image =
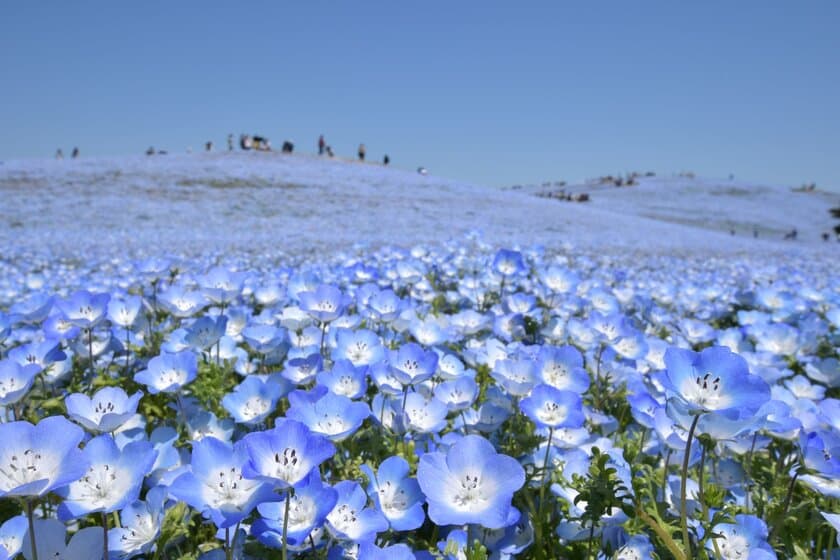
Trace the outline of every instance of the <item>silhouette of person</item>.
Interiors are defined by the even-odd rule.
[[[366,152],[366,148],[364,144],[363,143],[359,145],[358,152],[358,157],[360,161],[364,161],[365,160]]]
[[[71,154],[71,157],[74,158],[74,159],[79,157],[80,153],[79,149],[78,147],[74,147]]]
[[[318,144],[318,151],[319,155],[323,155],[325,151],[326,145],[325,141],[324,136],[322,133],[319,137]]]
[[[390,162],[390,159],[388,155],[386,153],[383,158],[383,165],[387,166]]]

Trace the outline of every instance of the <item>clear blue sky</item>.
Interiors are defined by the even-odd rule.
[[[228,132],[254,132],[268,136],[276,146],[288,137],[302,150],[313,151],[320,132],[340,155],[353,155],[359,142],[365,142],[371,159],[389,153],[395,165],[413,169],[421,164],[440,175],[494,185],[577,178],[635,170],[680,171],[790,184],[808,181],[840,189],[840,2],[776,0],[512,2],[460,0],[411,2],[395,1],[218,2],[185,0],[129,2],[58,1],[4,2],[0,6],[0,158],[49,157],[61,146],[66,154],[77,144],[85,156],[141,153],[150,145],[171,151],[198,150],[208,138],[222,145]]]

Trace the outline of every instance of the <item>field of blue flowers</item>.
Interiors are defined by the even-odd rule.
[[[837,529],[840,525],[840,279],[829,262],[788,256],[782,264],[747,256],[691,257],[500,249],[472,239],[460,243],[406,250],[386,248],[316,263],[259,261],[220,264],[214,257],[124,258],[112,255],[81,262],[20,257],[0,262],[0,559],[241,559],[245,558],[412,559],[693,559],[838,558]]]

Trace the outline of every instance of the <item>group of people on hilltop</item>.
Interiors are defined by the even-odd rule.
[[[79,157],[80,153],[79,149],[78,147],[74,147],[71,153],[71,157],[74,159]],[[57,159],[64,159],[64,156],[63,151],[60,147],[56,152],[55,157]]]

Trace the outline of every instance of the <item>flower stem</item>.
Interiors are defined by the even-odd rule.
[[[680,507],[680,518],[683,542],[684,549],[687,557],[691,557],[691,545],[687,525],[687,477],[692,441],[696,427],[700,417],[699,413],[694,418],[689,430],[683,460],[681,478]]]
[[[109,552],[108,525],[107,513],[103,511],[101,514],[103,531],[103,560],[108,560],[109,556]]]
[[[290,502],[291,492],[294,490],[290,487],[286,495],[283,525],[282,536],[282,560],[287,560],[287,535],[288,519],[290,507]]]
[[[231,542],[230,537],[229,527],[225,527],[225,550],[226,560],[233,560],[233,551]]]
[[[32,551],[32,560],[38,560],[34,527],[34,509],[32,500],[26,500],[26,508],[28,520],[28,527],[30,539],[30,543]]]

